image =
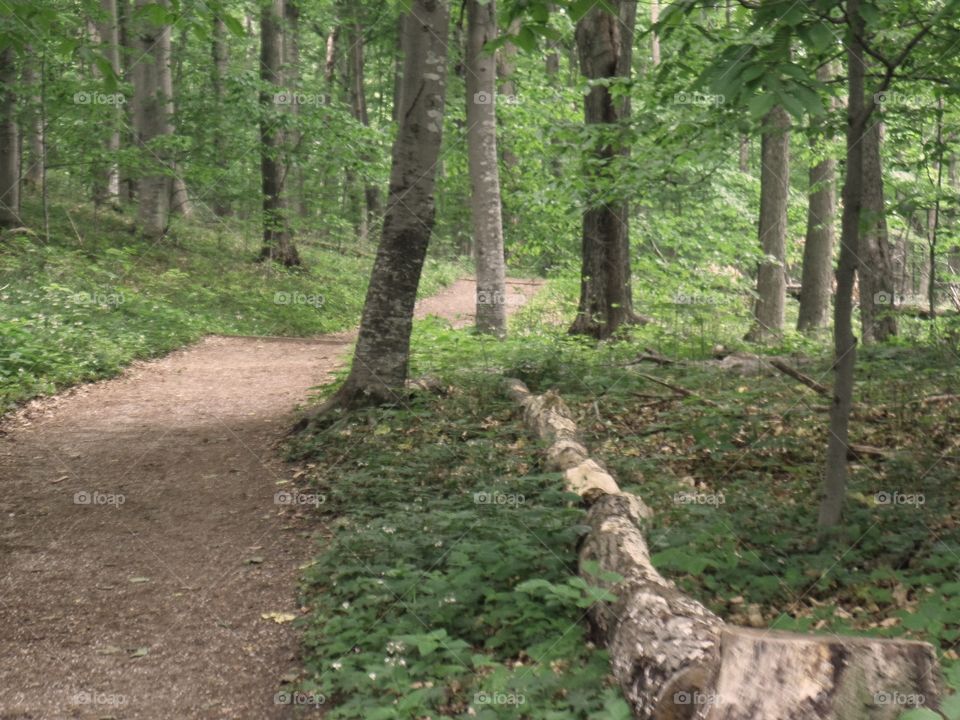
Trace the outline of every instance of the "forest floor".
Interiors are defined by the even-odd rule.
[[[276,447],[311,387],[326,382],[342,366],[355,334],[343,333],[300,339],[213,336],[157,360],[137,363],[118,378],[81,386],[55,397],[36,400],[7,418],[0,430],[3,527],[0,536],[0,603],[6,621],[0,626],[0,718],[280,718],[294,710],[282,693],[284,678],[298,669],[298,642],[290,621],[300,614],[295,591],[300,566],[315,550],[310,538],[325,536],[306,495],[284,505],[293,470],[280,460]],[[437,315],[460,327],[470,323],[476,290],[472,280],[461,280],[418,305],[417,316]],[[510,284],[511,297],[528,299],[539,286],[526,283]]]

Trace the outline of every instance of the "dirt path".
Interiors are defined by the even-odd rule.
[[[276,701],[283,675],[297,669],[297,638],[290,624],[263,617],[267,613],[294,613],[298,566],[311,555],[316,527],[307,507],[275,503],[275,493],[287,486],[291,471],[276,457],[275,443],[292,421],[292,408],[344,361],[352,333],[307,339],[210,338],[158,360],[138,364],[119,378],[77,388],[61,396],[36,402],[6,421],[0,449],[0,719],[17,718],[222,718],[260,720],[289,717],[291,707]],[[418,315],[437,314],[461,325],[471,321],[474,282],[462,280],[419,306]],[[511,298],[529,297],[536,285],[512,285]]]

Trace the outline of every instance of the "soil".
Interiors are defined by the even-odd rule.
[[[55,397],[37,400],[3,419],[0,444],[0,719],[52,718],[222,718],[259,720],[294,717],[296,709],[283,693],[299,669],[296,592],[299,569],[326,534],[306,505],[278,502],[277,494],[293,488],[293,468],[282,463],[277,446],[312,387],[327,382],[346,359],[354,332],[303,339],[212,337],[153,361],[135,363],[121,377],[78,387]],[[471,323],[476,285],[464,278],[418,306],[417,316],[436,314],[460,326]],[[538,283],[510,284],[509,303],[512,310],[536,292]]]

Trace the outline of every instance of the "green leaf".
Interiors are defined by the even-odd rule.
[[[750,114],[754,119],[758,119],[764,116],[772,109],[776,102],[776,97],[770,93],[761,94],[753,96],[747,103],[747,107]]]

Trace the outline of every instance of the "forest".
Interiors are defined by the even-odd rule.
[[[640,720],[960,720],[960,0],[35,0],[0,0],[0,719],[226,718]]]

